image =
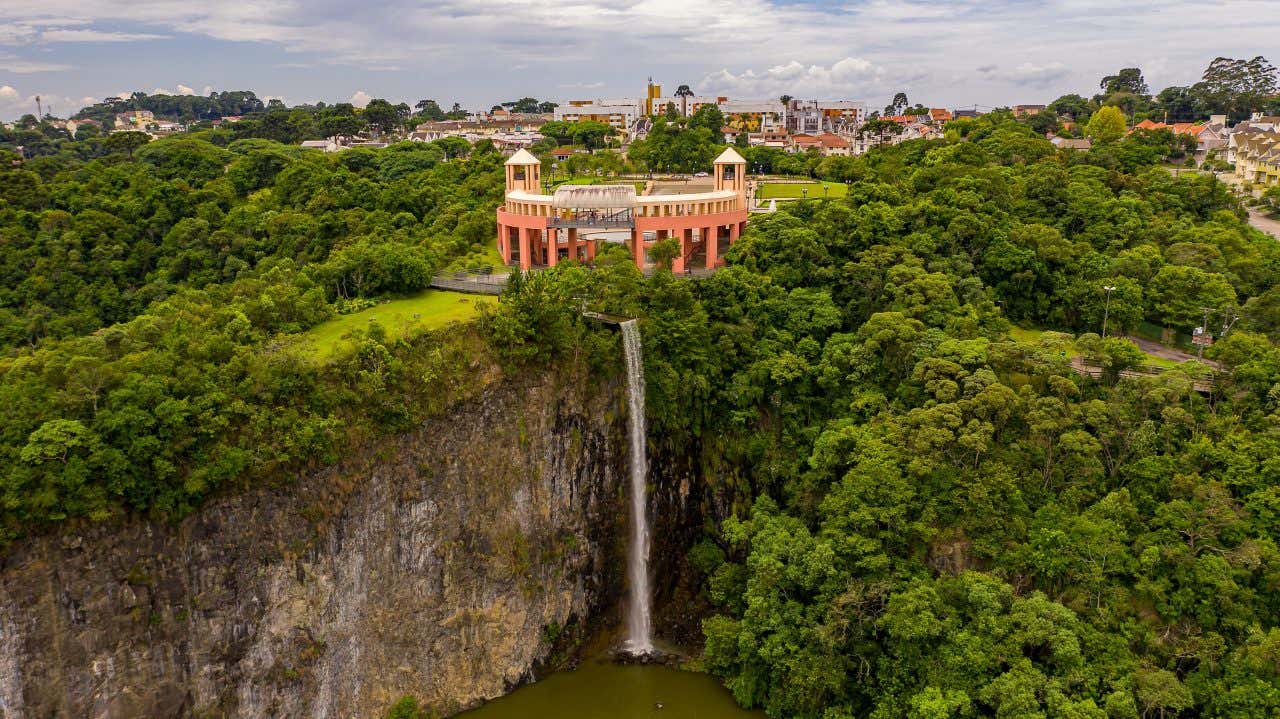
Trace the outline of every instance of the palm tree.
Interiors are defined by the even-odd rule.
[[[675,96],[680,97],[682,101],[682,116],[686,117],[688,116],[687,107],[687,98],[695,95],[688,85],[680,85],[675,92]]]

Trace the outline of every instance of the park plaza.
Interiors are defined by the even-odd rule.
[[[648,252],[655,243],[672,237],[680,242],[680,252],[671,261],[673,272],[721,266],[724,252],[740,238],[748,219],[746,161],[730,147],[714,161],[711,191],[676,194],[637,194],[634,185],[561,185],[550,195],[541,190],[541,161],[523,149],[506,161],[505,204],[497,209],[497,247],[505,263],[525,269],[554,266],[565,258],[588,262],[593,261],[600,242],[626,243],[641,270],[654,264]]]

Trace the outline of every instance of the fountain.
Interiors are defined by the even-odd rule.
[[[654,653],[651,624],[651,600],[648,575],[649,539],[649,526],[646,510],[647,456],[645,404],[645,386],[641,339],[637,319],[621,322],[620,326],[623,343],[628,382],[628,399],[630,446],[631,458],[630,464],[631,534],[627,562],[629,598],[627,606],[627,637],[623,646],[624,651],[636,657],[646,657]]]

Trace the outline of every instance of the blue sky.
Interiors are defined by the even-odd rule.
[[[260,0],[233,2],[178,0],[3,0],[0,4],[0,120],[33,111],[37,93],[61,115],[99,98],[133,90],[206,93],[211,89],[248,89],[289,102],[362,100],[373,96],[412,102],[425,97],[475,108],[526,95],[554,99],[640,95],[648,75],[672,89],[683,82],[698,91],[749,99],[788,94],[826,99],[863,99],[879,107],[898,89],[926,105],[954,107],[1044,102],[1066,92],[1094,93],[1099,77],[1124,66],[1141,66],[1152,88],[1194,82],[1213,57],[1266,55],[1280,63],[1280,0],[1042,0],[819,0],[440,0],[432,3],[395,0]]]

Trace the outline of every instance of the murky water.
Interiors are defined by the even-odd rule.
[[[742,710],[716,679],[708,675],[681,671],[662,666],[620,665],[604,659],[586,661],[576,670],[558,673],[459,716],[459,719],[763,719],[764,713]]]

